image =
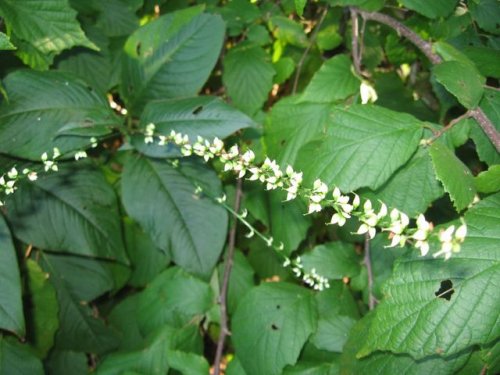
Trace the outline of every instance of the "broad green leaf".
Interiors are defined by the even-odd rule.
[[[53,350],[48,357],[45,362],[46,370],[48,374],[53,375],[61,374],[84,375],[88,374],[87,355],[83,352],[78,352],[63,350]]]
[[[339,280],[345,277],[351,277],[357,275],[360,271],[360,261],[359,257],[356,253],[353,245],[337,241],[318,245],[310,251],[301,256],[305,272],[312,272],[312,268],[320,275],[329,279],[335,279]]]
[[[305,361],[297,363],[294,367],[286,367],[282,375],[338,375],[340,370],[338,363],[323,363],[309,362]]]
[[[55,334],[59,327],[59,322],[58,318],[59,308],[54,287],[49,283],[49,274],[44,272],[36,262],[32,260],[27,260],[26,266],[28,273],[28,278],[27,285],[29,293],[29,307],[28,314],[30,317],[28,330],[29,334],[29,340],[38,356],[44,358],[52,347],[54,343]]]
[[[76,11],[70,7],[67,0],[54,0],[42,2],[35,0],[3,0],[0,4],[0,11],[8,26],[18,37],[31,44],[43,54],[57,53],[75,46],[82,46],[94,49],[98,49],[94,44],[87,39],[76,19]]]
[[[31,351],[29,346],[21,344],[15,339],[6,337],[0,334],[0,374],[11,375],[23,375],[27,374],[34,375],[40,375],[44,374],[44,371],[42,363],[36,355]]]
[[[322,30],[318,32],[316,40],[317,45],[320,50],[326,51],[334,49],[342,43],[343,39],[339,32],[339,28],[337,24],[333,24],[323,28]]]
[[[479,173],[475,178],[475,185],[478,191],[482,193],[492,193],[500,191],[500,165],[493,165],[486,171]]]
[[[140,295],[138,299],[138,310],[137,315],[138,323],[142,333],[146,335],[157,330],[165,325],[181,328],[195,319],[201,320],[202,315],[211,307],[213,297],[210,285],[196,278],[179,268],[175,267],[165,271],[156,277],[152,282]]]
[[[463,366],[470,356],[471,351],[467,350],[462,353],[448,357],[444,359],[434,353],[420,360],[415,360],[409,355],[396,354],[389,352],[375,352],[365,358],[360,359],[356,357],[356,354],[366,341],[366,333],[370,327],[374,317],[373,312],[358,322],[352,329],[350,333],[349,338],[344,348],[340,364],[342,370],[342,374],[349,375],[368,374],[379,375],[394,374],[401,373],[407,375],[419,375],[423,374],[436,375],[452,375]]]
[[[244,30],[247,31],[246,26],[254,23],[261,15],[261,13],[257,5],[246,0],[231,0],[224,4],[224,6],[220,8],[219,12],[226,24],[229,36],[236,36],[241,34]]]
[[[402,5],[423,15],[429,18],[447,17],[452,13],[456,6],[459,0],[442,0],[433,2],[429,2],[424,0],[399,0]]]
[[[316,307],[315,302],[310,291],[291,284],[281,283],[266,283],[250,291],[241,302],[232,320],[232,338],[236,353],[243,367],[248,374],[280,374],[285,366],[296,362],[303,345],[316,328]]]
[[[386,203],[389,207],[393,207],[397,208],[411,217],[415,217],[420,213],[424,213],[432,202],[443,195],[444,191],[436,177],[428,149],[419,149],[404,166],[397,170],[385,184],[374,192],[375,197]]]
[[[302,103],[298,102],[297,97],[290,97],[279,101],[272,109],[266,118],[265,125],[265,133],[264,140],[266,144],[269,157],[276,159],[279,164],[284,168],[288,164],[294,165],[299,150],[303,145],[325,133],[328,125],[331,106],[327,104],[319,103]]]
[[[308,41],[302,25],[298,22],[283,16],[272,16],[269,21],[269,28],[272,32],[275,38],[283,45],[289,44],[293,46],[300,47],[302,48],[307,47]]]
[[[213,199],[221,195],[221,183],[213,172],[200,164],[187,162],[175,167],[167,163],[136,155],[131,155],[125,164],[122,183],[123,203],[128,213],[152,238],[157,246],[165,251],[169,251],[174,262],[190,272],[208,279],[221,253],[226,238],[227,226],[227,211],[202,193],[195,193],[197,184]],[[147,196],[148,200],[137,199],[140,196]]]
[[[483,95],[484,90],[485,78],[480,75],[474,67],[459,61],[445,61],[433,67],[433,73],[436,80],[444,86],[448,91],[454,95],[463,106],[469,109],[477,107]]]
[[[480,159],[489,165],[500,164],[500,154],[493,145],[490,139],[485,134],[483,130],[479,126],[476,122],[471,129],[471,137],[476,145],[476,149]],[[480,103],[480,107],[485,113],[498,132],[500,132],[500,92],[495,89],[486,88],[483,98]]]
[[[10,195],[7,204],[9,208],[7,216],[12,226],[15,235],[24,242],[43,249],[94,257],[98,257],[127,262],[121,231],[121,227],[117,201],[114,191],[106,181],[102,173],[89,163],[79,162],[59,165],[59,172],[45,174],[39,177],[37,181],[20,184],[17,194]]]
[[[88,147],[90,143],[90,137],[104,135],[110,133],[112,127],[120,124],[105,99],[97,94],[82,82],[65,73],[57,72],[45,72],[25,71],[21,70],[8,75],[3,82],[9,100],[2,103],[0,107],[0,148],[2,152],[12,156],[38,161],[45,151],[51,155],[54,147],[58,147],[62,154]]]
[[[379,10],[384,7],[385,0],[326,0],[330,5],[337,6],[356,6],[363,9],[370,11],[375,11]]]
[[[346,55],[338,55],[326,61],[316,73],[302,95],[301,101],[320,102],[330,103],[344,99],[358,92],[360,85],[360,80],[352,72],[350,58]]]
[[[129,37],[124,47],[125,57],[123,61],[122,82],[121,92],[128,104],[127,109],[135,114],[139,114],[146,103],[152,100],[159,99],[193,96],[202,88],[217,60],[223,42],[224,24],[219,15],[201,14],[202,7],[192,7],[164,15],[148,23],[137,30]]]
[[[269,44],[271,43],[271,39],[267,29],[264,25],[257,24],[253,24],[248,28],[247,35],[247,39],[248,41],[258,45],[264,45]]]
[[[49,279],[55,288],[59,305],[59,329],[56,333],[55,342],[55,348],[61,350],[83,351],[83,352],[100,354],[108,351],[118,346],[118,342],[117,333],[109,327],[104,324],[104,321],[96,317],[94,312],[90,306],[83,304],[72,294],[71,290],[65,280],[56,272],[51,268],[50,262],[46,261],[45,269],[50,275]]]
[[[145,286],[157,276],[162,271],[167,268],[170,261],[170,256],[161,250],[155,245],[150,236],[143,231],[136,223],[128,219],[124,222],[125,230],[125,237],[127,252],[131,262],[132,268],[132,273],[130,278],[128,284],[135,287]]]
[[[448,192],[455,208],[460,211],[467,207],[473,200],[476,193],[476,189],[474,183],[474,179],[468,167],[462,163],[450,149],[438,142],[434,142],[429,149],[429,153],[431,157],[434,170],[438,179],[441,181],[446,192]]]
[[[14,247],[9,229],[2,215],[0,215],[0,285],[2,286],[0,289],[0,328],[4,330],[15,332],[20,337],[25,335],[25,324],[21,294],[21,283],[15,248]]]
[[[116,305],[108,316],[109,325],[117,332],[120,340],[119,350],[137,350],[143,345],[144,337],[140,330],[137,317],[138,315],[138,309],[140,294],[133,294],[128,296]]]
[[[151,334],[139,350],[131,351],[118,351],[114,352],[108,356],[102,361],[97,369],[96,375],[116,375],[129,373],[138,374],[142,374],[161,375],[165,374],[169,371],[168,356],[168,350],[172,347],[172,343],[174,339],[175,331],[172,327],[164,326]]]
[[[282,84],[291,77],[295,70],[296,64],[294,60],[290,57],[281,57],[277,62],[273,63],[274,70],[277,71],[273,81],[278,84]]]
[[[305,6],[306,6],[307,0],[294,0],[296,11],[298,16],[302,17]]]
[[[262,47],[249,43],[244,43],[230,50],[226,55],[224,59],[224,67],[222,79],[228,95],[231,99],[234,105],[249,115],[253,115],[266,101],[273,84],[273,78],[275,71],[268,55]]]
[[[192,353],[188,353],[177,350],[169,350],[167,356],[170,367],[180,372],[184,375],[206,375],[210,373],[210,366],[206,359],[199,355]]]
[[[215,97],[198,97],[155,101],[147,104],[141,116],[141,126],[145,127],[151,123],[155,124],[155,133],[169,136],[172,130],[185,134],[193,141],[199,136],[209,139],[217,137],[222,139],[240,129],[254,126],[254,122],[244,114]],[[141,152],[149,156],[156,157],[172,156],[173,151],[167,147],[144,143],[144,135],[133,138],[132,144]]]
[[[488,343],[499,337],[498,312],[500,308],[500,301],[497,297],[497,292],[500,285],[500,254],[498,250],[498,244],[500,240],[500,193],[484,199],[466,213],[465,218],[468,228],[468,233],[459,253],[454,253],[451,259],[445,261],[441,258],[419,257],[416,252],[399,260],[394,268],[393,275],[386,283],[384,289],[384,298],[375,311],[375,316],[363,346],[357,356],[366,356],[376,350],[387,350],[397,353],[406,353],[417,359],[437,354],[447,356],[459,353],[476,344]],[[441,288],[451,291],[445,297]]]
[[[226,374],[229,375],[247,375],[240,362],[238,358],[239,357],[233,356],[231,360],[228,364],[226,370]]]
[[[97,52],[82,48],[74,49],[62,53],[56,60],[56,69],[76,75],[82,80],[101,93],[106,93],[112,84],[114,69],[112,58],[108,45],[111,41],[103,34],[101,30],[95,27],[85,27],[89,38],[101,49]]]
[[[480,1],[472,1],[471,4],[468,4],[470,12],[473,18],[479,25],[483,29],[497,35],[500,35],[500,26],[498,22],[500,18],[500,10],[498,6],[498,2],[495,0],[482,0]]]
[[[474,62],[481,74],[487,77],[492,77],[500,80],[500,65],[496,62],[500,61],[500,50],[485,47],[477,46],[470,46],[463,49],[463,53],[470,59]]]
[[[66,284],[72,295],[78,300],[82,302],[90,302],[108,291],[112,290],[114,286],[114,282],[112,274],[106,262],[100,260],[78,256],[72,256],[46,253],[43,259],[41,260],[43,265],[45,258],[52,269],[52,271],[65,279]]]
[[[294,200],[289,202],[285,202],[286,194],[282,192],[271,192],[269,195],[269,207],[270,233],[274,240],[274,243],[278,245],[282,243],[284,247],[283,251],[288,255],[295,251],[306,236],[311,223],[311,218],[303,214],[308,211],[306,205],[299,200]]]
[[[3,50],[15,50],[16,48],[11,42],[8,36],[5,34],[1,32],[0,33],[0,51]]]
[[[331,352],[342,352],[342,349],[349,335],[349,331],[359,318],[358,308],[354,299],[349,289],[346,285],[340,282],[332,282],[330,288],[321,292],[316,295],[316,299],[318,306],[319,317],[317,329],[310,340],[313,345],[319,349]]]
[[[418,145],[422,134],[422,123],[408,114],[394,112],[377,106],[359,105],[354,105],[349,108],[337,107],[333,110],[329,122],[328,137],[307,144],[299,151],[297,169],[304,171],[305,182],[310,183],[318,177],[329,185],[334,184],[344,191],[350,191],[363,187],[368,187],[376,189],[384,184],[395,171],[407,162],[414,152]]]
[[[125,1],[121,0],[109,0],[105,1],[96,1],[94,2],[99,13],[96,20],[96,26],[102,30],[106,36],[112,37],[129,36],[135,29],[139,27],[139,20],[135,13],[136,10]]]

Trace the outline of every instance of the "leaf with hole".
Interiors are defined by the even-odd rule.
[[[236,352],[245,371],[251,374],[281,374],[285,366],[296,362],[300,352],[307,339],[315,330],[317,323],[317,316],[316,305],[311,292],[295,285],[283,283],[265,283],[251,290],[240,303],[232,321],[232,337]]]
[[[497,247],[500,242],[500,193],[485,199],[469,210],[464,217],[468,227],[468,233],[459,253],[453,254],[452,258],[446,261],[441,258],[420,257],[416,252],[400,258],[396,263],[392,277],[386,283],[383,289],[384,298],[378,306],[364,344],[358,353],[358,357],[364,357],[377,350],[390,351],[396,353],[406,353],[417,359],[437,354],[447,357],[461,352],[475,345],[488,343],[500,336],[500,326],[498,322],[498,312],[500,308],[500,301],[497,296],[500,285],[500,254]]]

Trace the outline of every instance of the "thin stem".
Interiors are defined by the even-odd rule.
[[[439,130],[435,132],[432,138],[428,140],[428,144],[430,144],[440,137],[446,132],[448,131],[458,123],[464,119],[470,118],[472,116],[471,111],[467,111],[467,112],[460,116],[452,120],[445,126]]]
[[[352,38],[351,44],[353,63],[356,73],[361,74],[361,55],[359,45],[359,33],[358,14],[355,8],[351,8],[351,13]]]
[[[312,47],[317,37],[317,35],[326,16],[328,12],[328,7],[325,7],[312,35],[310,39],[307,47],[301,57],[297,65],[297,67],[292,88],[292,94],[296,94],[298,83],[303,66],[304,62]]]
[[[367,269],[368,283],[369,303],[368,301],[369,310],[373,310],[376,304],[376,300],[373,294],[373,272],[371,263],[370,248],[370,238],[367,232],[365,236],[364,247],[364,263]]]
[[[214,375],[219,375],[221,362],[226,336],[230,334],[228,323],[227,304],[227,296],[230,276],[232,268],[235,248],[235,244],[237,224],[238,220],[235,220],[229,233],[228,248],[225,261],[223,279],[220,291],[219,301],[221,316],[221,329],[217,344],[216,353],[214,364]],[[238,212],[241,204],[242,190],[242,179],[238,179],[237,182],[235,199],[234,204],[234,211]]]
[[[369,12],[356,8],[354,10],[366,20],[371,20],[379,22],[390,27],[409,40],[418,48],[422,51],[427,58],[434,64],[439,64],[444,61],[439,55],[432,50],[432,43],[426,41],[417,34],[400,22],[388,15],[376,12]],[[490,140],[498,152],[500,152],[500,135],[489,118],[486,115],[480,107],[470,110],[471,117],[475,119],[486,135]]]

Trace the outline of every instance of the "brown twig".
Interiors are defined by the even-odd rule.
[[[439,130],[434,132],[434,133],[433,137],[428,140],[427,143],[430,144],[440,137],[446,132],[450,130],[451,128],[464,119],[466,119],[472,117],[472,110],[471,112],[470,110],[458,117],[450,121],[447,125],[443,127]]]
[[[303,66],[304,62],[312,47],[317,37],[317,35],[326,16],[328,12],[328,7],[325,7],[317,24],[309,40],[309,43],[301,57],[297,65],[297,67],[292,88],[292,94],[296,94],[298,83]]]
[[[235,247],[236,232],[237,226],[237,221],[236,219],[229,233],[228,244],[228,248],[225,261],[224,271],[222,284],[220,290],[219,300],[221,317],[221,328],[217,344],[216,353],[214,363],[214,375],[219,375],[222,357],[226,336],[230,334],[228,322],[227,305],[227,296],[231,271],[232,270]],[[237,181],[234,205],[234,211],[238,212],[240,208],[242,195],[242,179],[238,179]]]
[[[369,306],[369,310],[373,310],[377,301],[373,294],[373,272],[371,263],[370,248],[370,238],[367,232],[365,236],[364,247],[364,263],[367,269],[369,299],[368,304]]]
[[[422,51],[427,58],[434,64],[440,64],[443,60],[439,55],[432,50],[432,43],[424,40],[416,33],[397,20],[385,14],[374,12],[369,12],[356,8],[354,10],[366,20],[371,20],[379,22],[390,27],[409,40],[418,48]],[[486,115],[480,107],[470,110],[471,117],[475,119],[486,135],[490,140],[498,152],[500,152],[500,135],[490,120]]]

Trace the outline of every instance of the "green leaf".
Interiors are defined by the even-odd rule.
[[[298,102],[297,97],[289,97],[279,101],[272,109],[266,118],[265,125],[265,133],[264,140],[266,144],[269,157],[276,159],[282,167],[286,167],[287,164],[294,165],[299,150],[303,145],[312,140],[325,133],[330,113],[331,105],[320,103],[310,103]]]
[[[456,6],[459,0],[444,0],[433,2],[428,2],[424,0],[399,0],[402,5],[423,15],[429,18],[447,17],[452,13]]]
[[[380,375],[402,373],[406,375],[435,374],[454,374],[463,366],[470,356],[470,351],[465,351],[462,353],[448,357],[445,360],[438,355],[432,355],[420,360],[416,360],[408,355],[394,354],[390,352],[376,352],[365,358],[357,359],[356,354],[366,341],[366,335],[375,314],[371,313],[358,322],[351,330],[348,341],[344,347],[340,365],[344,374],[348,375],[367,374]]]
[[[99,47],[100,51],[93,51],[82,48],[73,49],[62,53],[56,60],[56,69],[76,75],[82,80],[86,82],[93,88],[97,90],[101,93],[106,93],[112,85],[112,81],[115,68],[113,65],[112,56],[108,45],[111,41],[103,34],[101,30],[95,27],[86,27],[87,34],[92,41]]]
[[[437,354],[448,356],[461,352],[473,345],[490,342],[499,337],[498,312],[500,308],[500,300],[496,297],[500,282],[500,254],[498,250],[498,244],[500,240],[500,194],[496,194],[480,202],[466,213],[465,220],[468,226],[468,233],[459,253],[455,253],[447,262],[442,259],[422,258],[415,253],[400,259],[396,264],[392,277],[386,282],[384,290],[385,299],[377,306],[374,319],[363,346],[358,355],[365,356],[376,350],[387,350],[397,353],[406,353],[417,359]],[[441,288],[453,291],[444,298]]]
[[[254,126],[253,120],[234,108],[225,103],[219,98],[206,96],[200,97],[155,101],[147,104],[141,116],[141,127],[144,128],[151,123],[155,124],[155,134],[170,135],[172,130],[185,134],[193,141],[199,136],[209,139],[217,137],[222,139],[240,129]],[[177,157],[178,153],[164,146],[144,143],[144,136],[133,137],[132,143],[140,152],[153,157],[163,157],[172,156],[173,152]]]
[[[46,174],[40,177],[34,182],[28,182],[20,185],[16,194],[10,195],[8,201],[9,210],[7,216],[13,228],[15,235],[24,242],[43,249],[94,257],[98,257],[127,262],[122,237],[120,220],[117,201],[115,193],[100,171],[92,167],[90,163],[79,162],[59,165],[59,172]]]
[[[9,229],[2,215],[0,215],[0,285],[3,285],[0,289],[0,329],[11,331],[20,337],[25,335],[25,324],[21,294],[21,283],[15,248],[14,247]]]
[[[95,259],[78,256],[73,256],[53,254],[46,253],[42,261],[42,265],[46,259],[52,270],[65,280],[68,289],[75,298],[81,302],[88,302],[93,300],[105,293],[113,289],[114,285],[113,275],[105,262]],[[84,284],[81,280],[85,280]]]
[[[255,26],[255,21],[262,15],[257,5],[246,0],[230,0],[224,4],[224,6],[220,8],[219,13],[223,18],[227,26],[229,36],[236,36],[241,34],[245,30],[249,30],[245,27],[249,25]]]
[[[137,319],[142,333],[146,335],[157,330],[163,326],[167,325],[180,328],[196,319],[200,320],[203,315],[211,306],[213,298],[212,292],[208,284],[196,278],[179,268],[176,267],[168,269],[156,277],[150,285],[143,291],[138,299],[138,310]]]
[[[471,2],[469,5],[468,3],[470,12],[473,18],[478,24],[481,28],[494,34],[500,35],[500,26],[498,22],[500,18],[500,10],[497,1],[493,0],[482,0],[477,2],[475,1]]]
[[[44,358],[52,347],[54,343],[55,334],[59,327],[59,322],[58,318],[59,308],[54,287],[49,282],[49,274],[45,273],[35,261],[28,259],[27,262],[28,280],[29,300],[29,307],[28,314],[30,318],[28,330],[29,334],[29,340],[39,357]]]
[[[43,366],[40,360],[33,354],[28,346],[20,344],[17,340],[0,335],[0,374],[19,375],[23,375],[27,374],[34,375],[40,375],[44,374]]]
[[[376,11],[381,9],[384,5],[385,0],[326,0],[330,5],[337,6],[356,6],[363,9],[370,11]]]
[[[11,42],[8,36],[5,34],[1,32],[0,33],[0,50],[15,50],[16,48]]]
[[[483,161],[489,165],[500,164],[500,154],[493,145],[489,138],[485,134],[483,130],[479,126],[479,124],[474,124],[477,126],[472,126],[471,131],[471,137],[475,143],[477,152],[481,161]],[[480,108],[482,109],[498,132],[500,132],[500,92],[495,89],[486,88],[484,96],[480,103]]]
[[[13,30],[17,37],[26,41],[43,54],[57,53],[75,46],[82,46],[97,50],[98,48],[90,41],[86,37],[76,19],[76,11],[70,7],[67,0],[52,0],[49,2],[42,2],[35,0],[26,0],[22,1],[12,0],[3,0],[0,4],[0,12],[3,16],[7,24],[9,29]]]
[[[295,71],[296,65],[294,61],[291,57],[281,57],[277,62],[273,63],[274,70],[276,71],[276,75],[274,77],[274,82],[278,84],[282,84],[291,77],[294,71]]]
[[[385,184],[374,192],[375,198],[384,202],[390,207],[396,207],[411,217],[415,217],[420,213],[424,213],[432,202],[443,195],[444,191],[436,177],[428,149],[419,149],[404,166],[397,170]]]
[[[62,154],[88,147],[90,143],[89,138],[93,136],[99,136],[107,134],[111,131],[111,127],[119,125],[118,121],[106,100],[87,87],[83,82],[75,79],[70,75],[59,72],[39,72],[27,71],[17,71],[7,76],[3,82],[9,100],[2,103],[0,107],[0,148],[2,152],[12,156],[38,161],[44,152],[51,154],[54,147],[58,147]]]
[[[317,330],[309,341],[317,348],[331,352],[342,352],[342,349],[349,335],[350,330],[359,317],[358,308],[354,299],[349,289],[346,285],[340,282],[332,282],[330,288],[321,292],[316,295],[316,299],[318,306],[319,317]]]
[[[224,33],[224,24],[220,16],[207,14],[200,14],[203,8],[198,6],[181,10],[162,16],[155,20],[148,23],[137,30],[129,37],[124,47],[125,55],[123,62],[122,81],[121,93],[128,103],[127,109],[134,114],[139,114],[146,103],[152,100],[159,99],[193,96],[202,88],[217,60],[222,45]]]
[[[162,270],[166,269],[170,261],[170,256],[156,246],[149,235],[144,232],[136,223],[129,219],[124,222],[125,228],[125,238],[127,250],[132,266],[132,273],[130,278],[128,284],[135,287],[145,286],[157,276]]]
[[[306,6],[307,0],[294,0],[296,11],[298,16],[302,17],[305,6]]]
[[[48,374],[64,374],[83,375],[88,374],[87,358],[86,354],[82,352],[78,352],[63,350],[52,350],[48,358],[45,362],[46,369]]]
[[[177,168],[167,163],[132,154],[125,164],[122,183],[123,203],[128,213],[152,238],[158,247],[171,253],[173,261],[190,272],[208,279],[221,253],[225,241],[227,229],[227,213],[225,209],[203,194],[195,194],[196,185],[201,186],[206,193],[215,198],[221,195],[221,183],[213,172],[200,164],[187,162]],[[148,200],[137,199],[138,196],[148,196]]]
[[[344,99],[358,92],[359,92],[360,80],[352,72],[350,58],[346,55],[337,55],[324,63],[320,69],[316,72],[308,86],[307,86],[300,101],[321,102],[330,103]]]
[[[167,356],[169,364],[171,368],[181,372],[184,375],[205,375],[209,374],[210,370],[210,366],[205,358],[199,355],[192,353],[188,353],[177,350],[169,350]]]
[[[444,86],[448,91],[454,95],[463,106],[469,109],[477,107],[483,95],[484,90],[485,78],[481,76],[475,68],[468,64],[458,61],[445,61],[433,67],[433,73],[436,80]]]
[[[377,106],[359,105],[354,105],[349,108],[337,107],[333,110],[329,122],[328,137],[324,137],[321,141],[314,141],[301,148],[296,169],[303,170],[305,182],[310,183],[318,177],[329,185],[334,184],[344,191],[350,191],[363,187],[369,187],[375,189],[383,185],[396,170],[409,160],[419,143],[422,133],[422,123],[408,114],[394,112]]]
[[[268,55],[262,47],[249,43],[244,43],[230,50],[226,55],[224,59],[223,82],[229,96],[235,106],[250,115],[253,115],[266,101],[273,84],[273,78],[275,71]]]
[[[322,30],[318,32],[316,40],[317,45],[320,50],[327,51],[332,50],[342,44],[343,38],[339,32],[339,28],[337,24],[333,24],[323,28]]]
[[[500,59],[500,50],[479,46],[470,46],[463,49],[462,51],[466,56],[474,62],[481,74],[487,77],[492,77],[500,80],[500,67],[497,63]]]
[[[174,339],[175,331],[172,327],[164,326],[151,334],[139,350],[131,351],[120,351],[114,352],[108,356],[102,361],[97,369],[96,375],[117,375],[127,373],[128,370],[132,373],[142,374],[161,375],[165,374],[169,371],[168,356],[167,354],[172,345]]]
[[[131,294],[114,306],[114,307],[108,317],[109,324],[119,335],[120,341],[119,350],[137,350],[143,345],[144,337],[140,330],[137,317],[138,315],[138,309],[140,294]]]
[[[496,192],[500,190],[500,165],[493,165],[486,171],[479,173],[479,175],[475,177],[475,185],[478,191],[482,193],[492,193]]]
[[[281,283],[267,283],[259,286],[250,291],[241,302],[232,320],[232,337],[237,356],[246,372],[250,374],[281,374],[282,370],[286,365],[295,363],[304,344],[316,327],[316,307],[315,302],[310,291],[291,284]]]
[[[302,48],[307,47],[308,43],[307,37],[304,31],[303,27],[300,23],[286,17],[280,15],[271,17],[269,21],[269,28],[272,32],[274,37],[284,46],[288,44],[294,46]]]
[[[139,20],[135,13],[136,10],[125,1],[121,0],[109,0],[105,1],[95,1],[95,5],[99,12],[96,22],[96,26],[102,30],[106,36],[112,37],[129,36],[135,29],[139,27]]]
[[[285,202],[286,196],[285,192],[271,192],[269,195],[269,206],[270,230],[271,234],[274,239],[274,243],[279,245],[281,242],[284,246],[283,252],[288,255],[292,252],[297,249],[301,242],[305,239],[308,230],[311,224],[311,218],[303,214],[308,211],[306,205],[298,199],[290,202]]]
[[[311,272],[314,268],[318,274],[331,280],[335,279],[339,280],[345,277],[351,277],[357,275],[360,271],[360,261],[359,257],[356,253],[353,245],[337,241],[315,246],[311,251],[304,254],[301,257],[305,272]]]
[[[474,183],[474,179],[468,167],[462,163],[450,149],[438,142],[434,142],[429,149],[429,153],[431,157],[434,170],[438,179],[441,181],[446,192],[448,192],[456,210],[460,211],[467,207],[473,200],[476,193],[476,189]]]
[[[59,305],[59,329],[56,334],[55,343],[55,348],[62,350],[69,350],[100,354],[108,351],[118,346],[118,340],[116,332],[104,324],[104,321],[95,317],[95,312],[90,306],[83,304],[72,293],[70,288],[64,279],[52,268],[50,263],[46,259],[45,269],[50,275],[50,281],[55,288]]]

